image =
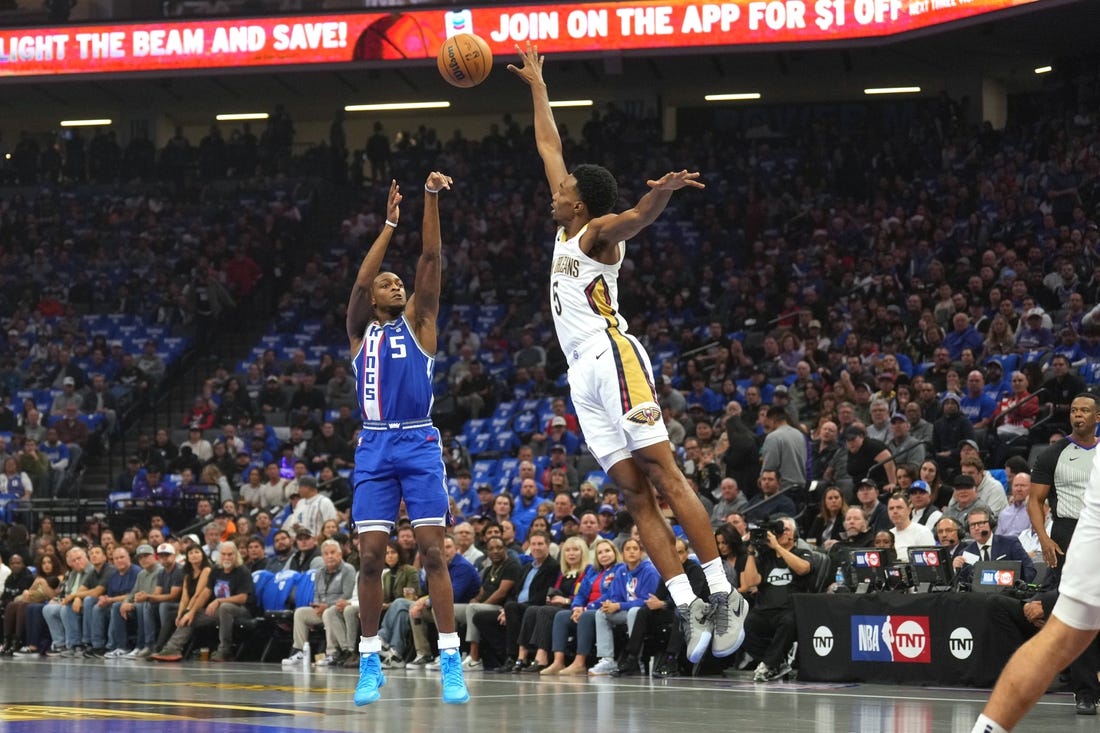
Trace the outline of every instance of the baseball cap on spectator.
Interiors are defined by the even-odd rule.
[[[893,314],[900,315],[901,313],[901,307],[895,304],[891,304],[886,307],[886,311]]]
[[[136,455],[130,455],[127,459],[127,463],[141,463],[140,457]]]
[[[775,387],[773,391],[773,396],[779,396],[781,395],[786,397],[789,396],[789,389],[786,385],[780,384]]]
[[[565,445],[558,443],[554,443],[550,448],[550,452],[559,451],[565,452],[566,450]]]
[[[949,400],[954,400],[957,404],[961,404],[961,397],[957,393],[948,391],[941,398],[941,404]]]
[[[1031,309],[1027,312],[1025,317],[1029,319],[1035,317],[1042,318],[1043,315],[1045,315],[1045,311],[1040,307],[1036,307]]]
[[[921,480],[917,480],[912,482],[909,489],[910,492],[915,491],[921,491],[930,493],[930,488],[927,483]]]
[[[811,319],[808,325],[808,329],[812,329],[816,328],[821,329],[822,325],[820,321],[816,319]]]
[[[575,514],[571,514],[563,517],[561,520],[562,524],[567,521],[571,521],[579,524],[579,518]]]
[[[673,384],[671,378],[667,375],[660,375],[659,380],[659,384],[669,385]]]
[[[135,556],[150,555],[156,554],[153,547],[148,544],[142,544],[137,547],[135,552]]]
[[[157,547],[156,554],[161,555],[175,555],[176,553],[175,548],[171,544],[167,543],[163,543]]]
[[[969,475],[960,473],[955,476],[952,483],[955,489],[976,489],[976,484],[973,478]]]
[[[313,537],[313,534],[310,528],[306,527],[300,527],[297,531],[295,535],[296,539],[304,537]]]
[[[276,375],[271,374],[273,375],[268,375],[266,379],[267,382],[279,382],[279,377]]]
[[[875,489],[877,492],[878,488],[878,484],[873,479],[869,478],[863,478],[859,483],[857,487],[857,491],[866,487]]]
[[[550,423],[550,427],[566,427],[567,423],[564,417],[560,416],[556,416],[551,419]]]
[[[197,545],[201,545],[201,542],[196,534],[188,534],[183,537],[184,542],[189,541],[193,544]]]
[[[866,434],[865,430],[861,427],[857,425],[851,425],[844,430],[843,435],[843,440],[850,440],[859,437],[864,437]]]
[[[479,493],[488,491],[486,492],[492,493],[493,489],[491,485],[486,483],[478,484],[477,491]]]
[[[980,447],[976,441],[972,439],[964,439],[958,443],[957,448],[961,450],[964,446],[968,446],[972,448],[977,451],[980,451]]]
[[[890,423],[899,422],[908,422],[907,416],[903,413],[897,412],[892,415],[890,419]]]
[[[617,513],[614,507],[608,504],[604,504],[599,507],[598,514],[609,514],[614,515]]]
[[[1000,360],[994,358],[990,358],[985,361],[985,367],[996,367],[1003,370],[1003,365]]]
[[[895,375],[891,372],[881,372],[877,377],[878,381],[887,380],[894,381]]]
[[[75,381],[73,377],[65,377],[62,382],[63,385],[68,386],[75,386]]]

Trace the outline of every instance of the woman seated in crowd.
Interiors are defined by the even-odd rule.
[[[573,599],[570,610],[561,610],[555,615],[552,632],[553,663],[545,672],[555,668],[560,675],[584,675],[587,671],[586,657],[593,651],[595,644],[595,614],[601,606],[614,578],[614,569],[622,560],[619,551],[610,540],[600,539],[595,544],[593,552],[595,562],[588,569]],[[567,668],[564,664],[568,633],[576,627],[576,658]]]
[[[742,592],[748,589],[741,589],[740,579],[748,557],[744,541],[736,528],[730,524],[723,524],[716,529],[714,533],[719,554],[725,574],[732,587]]]
[[[180,601],[175,620],[174,627],[162,628],[158,638],[158,646],[165,648],[177,630],[191,626],[198,615],[202,613],[210,594],[208,586],[213,567],[201,546],[196,545],[188,549],[185,557],[183,586]],[[176,652],[174,662],[182,657]]]
[[[626,625],[628,635],[632,631],[637,611],[656,590],[661,581],[660,575],[653,564],[645,558],[640,541],[630,539],[623,543],[622,551],[623,561],[614,570],[614,579],[595,614],[596,650],[599,661],[587,672],[593,676],[610,675],[619,668],[614,655],[614,627]]]
[[[36,562],[37,571],[30,586],[8,603],[4,610],[3,620],[4,640],[1,655],[10,657],[16,654],[38,654],[37,640],[27,639],[25,635],[25,616],[29,605],[47,603],[55,594],[60,585],[62,573],[55,555],[42,555]]]
[[[839,538],[844,530],[844,518],[848,508],[841,492],[836,486],[829,486],[822,495],[820,511],[811,524],[806,536],[808,540],[821,548],[825,548],[827,540]]]
[[[572,537],[565,540],[559,552],[561,571],[558,579],[548,591],[545,605],[531,605],[524,612],[520,629],[516,668],[524,672],[544,674],[556,674],[563,666],[554,669],[548,664],[552,639],[552,628],[555,615],[562,609],[570,606],[583,577],[591,565],[587,546],[580,537]],[[529,656],[534,649],[534,659],[529,664]],[[533,522],[533,533],[537,525]]]
[[[412,603],[420,596],[419,577],[416,569],[406,561],[398,543],[392,540],[387,543],[381,580],[383,588],[383,613],[379,633],[383,648],[382,662],[385,668],[404,667],[404,658],[407,647],[407,640],[411,639],[411,627],[408,610]]]

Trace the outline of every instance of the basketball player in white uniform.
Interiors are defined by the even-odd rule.
[[[529,45],[520,51],[523,67],[507,67],[530,86],[533,98],[536,141],[553,197],[552,214],[558,228],[552,259],[551,304],[558,340],[568,361],[571,395],[588,447],[624,495],[649,556],[662,575],[684,623],[689,660],[698,661],[709,646],[717,657],[730,655],[742,644],[747,605],[726,579],[706,512],[675,462],[654,389],[650,361],[639,341],[627,333],[627,320],[618,313],[617,277],[625,252],[625,242],[646,227],[664,210],[673,192],[684,187],[703,188],[697,173],[673,172],[647,182],[651,190],[631,209],[618,215],[610,212],[617,199],[615,178],[601,166],[580,165],[570,175],[563,160],[562,148],[542,74],[543,58]],[[654,489],[670,505],[706,572],[711,595],[706,600],[695,597],[675,551],[673,533],[661,514]]]
[[[1059,597],[1050,616],[1038,634],[1017,650],[1003,670],[984,710],[972,729],[974,733],[1002,733],[1012,730],[1044,693],[1056,674],[1076,659],[1095,638],[1100,626],[1100,573],[1096,573],[1096,559],[1100,550],[1100,447],[1090,446],[1092,466],[1085,494],[1085,501],[1067,553],[1059,587]],[[1091,423],[1093,433],[1100,419],[1100,402],[1094,394],[1081,393],[1070,404],[1070,421],[1076,432]]]

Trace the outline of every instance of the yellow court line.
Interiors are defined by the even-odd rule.
[[[0,707],[0,720],[11,721],[30,719],[47,719],[66,718],[74,716],[81,717],[134,719],[163,720],[181,720],[186,719],[176,715],[135,711],[123,711],[112,709],[92,709],[79,707],[42,706],[30,705],[8,705]],[[96,702],[110,702],[108,701],[92,701]]]
[[[321,716],[321,713],[294,710],[286,708],[275,708],[247,706],[228,704],[203,703],[184,701],[125,700],[124,700],[114,699],[110,700],[91,700],[87,702],[98,702],[120,704],[137,704],[151,706],[176,707],[189,707],[215,709],[235,710],[251,712],[263,712],[305,716]]]

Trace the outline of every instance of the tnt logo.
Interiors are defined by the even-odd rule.
[[[852,661],[912,663],[931,663],[929,617],[891,616],[852,616]]]
[[[445,30],[448,38],[461,33],[473,33],[473,18],[471,10],[465,9],[458,11],[449,11],[445,13]]]
[[[815,629],[812,639],[812,644],[813,650],[818,656],[823,657],[828,656],[832,651],[834,644],[834,636],[832,631],[827,626],[822,625]]]
[[[968,659],[972,654],[974,642],[973,636],[969,629],[962,627],[958,627],[952,631],[949,637],[948,644],[950,653],[957,659],[962,660]]]
[[[993,585],[1005,587],[1010,587],[1014,585],[1015,578],[1013,572],[1009,570],[995,570],[989,569],[982,571],[980,583],[983,585]]]

